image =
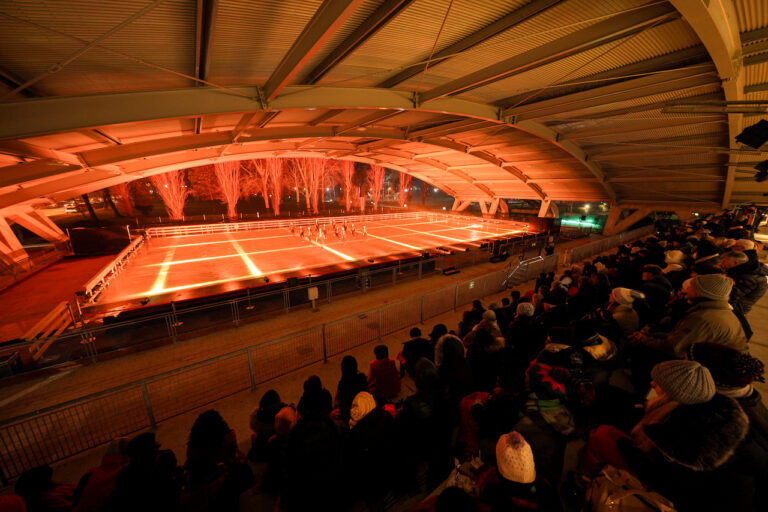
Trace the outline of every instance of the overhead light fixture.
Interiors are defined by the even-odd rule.
[[[759,149],[764,144],[768,141],[768,121],[762,120],[757,123],[744,129],[735,139],[738,142],[746,145],[755,149]]]

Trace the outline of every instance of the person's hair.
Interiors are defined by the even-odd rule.
[[[279,395],[277,391],[272,388],[264,393],[259,403],[259,409],[266,409],[278,406],[282,403]]]
[[[521,296],[521,292],[518,290],[513,290],[510,295],[514,300],[519,300]]]
[[[473,309],[474,308],[483,308],[482,302],[480,300],[476,299],[472,302]]]
[[[388,348],[387,346],[382,344],[383,345],[377,345],[374,349],[374,353],[376,358],[380,360],[388,358],[389,354]]]
[[[358,371],[358,365],[356,359],[352,356],[348,355],[344,356],[341,362],[341,367],[342,377],[353,377],[357,375]]]
[[[504,306],[505,307],[510,305],[510,299],[506,297],[505,297],[501,299],[502,306]]]
[[[322,390],[322,383],[320,377],[316,375],[312,375],[306,379],[303,385],[304,392],[314,391],[318,391]]]
[[[421,336],[422,332],[421,331],[418,327],[414,327],[410,329],[409,335],[412,337],[416,337]]]
[[[228,435],[231,429],[218,411],[211,409],[200,414],[194,423],[190,432],[189,441],[188,446],[196,448],[218,446],[222,443],[225,436]]]

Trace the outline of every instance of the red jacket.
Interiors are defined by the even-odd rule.
[[[370,362],[368,377],[368,387],[371,394],[375,397],[390,399],[397,397],[401,390],[400,374],[396,366],[395,361],[390,358],[384,359],[376,359]]]

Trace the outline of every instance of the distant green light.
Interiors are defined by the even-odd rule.
[[[590,221],[583,221],[579,219],[562,219],[561,224],[568,226],[588,227],[595,228],[601,228],[600,224]]]

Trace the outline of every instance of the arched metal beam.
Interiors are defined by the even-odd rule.
[[[671,4],[680,12],[705,46],[716,67],[720,77],[726,101],[739,101],[744,99],[744,75],[741,71],[743,61],[737,15],[732,1],[694,2],[687,0],[670,0]],[[741,129],[741,114],[728,114],[729,140],[732,149],[739,149],[735,139]],[[723,195],[722,206],[727,208],[734,188],[735,169],[733,166],[729,166]],[[737,153],[730,156],[730,163],[738,163],[740,158]]]
[[[409,110],[469,117],[501,124],[498,118],[498,108],[494,106],[455,98],[443,98],[431,101],[428,108],[415,108],[408,92],[381,89],[292,86],[285,88],[283,95],[277,97],[273,103],[263,105],[257,101],[216,89],[192,88],[170,91],[150,91],[77,97],[56,97],[0,104],[0,139],[35,135],[109,125],[169,118],[265,110],[321,108],[343,109],[351,108]],[[110,158],[100,159],[96,155],[132,154],[135,158],[156,155],[162,151],[183,150],[232,143],[231,132],[217,132],[137,143],[115,146],[82,153],[85,160],[91,167],[110,163]],[[599,178],[609,197],[615,197],[613,190],[603,181],[601,171],[593,164],[586,163],[584,153],[575,144],[558,142],[555,132],[536,123],[526,122],[511,126],[554,143],[571,154]],[[258,131],[258,135],[240,136],[238,143],[269,138],[335,137],[334,127],[307,126],[286,128],[269,128]],[[405,139],[404,131],[396,129],[368,128],[365,137],[388,139]],[[257,88],[239,88],[240,93],[258,95]],[[429,143],[450,144],[449,140],[429,139]],[[541,198],[542,190],[533,189]]]

